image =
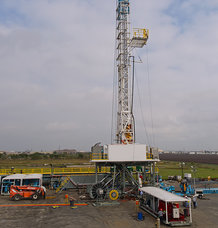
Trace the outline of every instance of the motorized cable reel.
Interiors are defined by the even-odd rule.
[[[104,188],[102,183],[98,183],[94,185],[91,187],[89,194],[90,192],[90,197],[93,199],[101,199],[101,198],[103,199],[105,197],[106,191]]]

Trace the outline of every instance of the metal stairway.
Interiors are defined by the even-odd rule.
[[[72,179],[68,176],[67,175],[61,183],[56,190],[56,193],[58,193],[62,192],[66,185],[70,182],[75,186],[77,187],[77,185],[74,181],[70,180]]]

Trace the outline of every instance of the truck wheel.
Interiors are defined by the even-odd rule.
[[[38,194],[33,194],[32,197],[33,200],[37,200],[38,198]]]
[[[15,196],[14,194],[13,200],[17,201],[21,200],[22,196],[21,198],[21,195],[17,194]]]

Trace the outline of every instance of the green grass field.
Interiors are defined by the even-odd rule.
[[[65,167],[71,165],[80,165],[85,163],[89,163],[89,160],[87,159],[46,159],[32,160],[18,159],[14,160],[10,160],[6,159],[7,160],[1,160],[0,158],[0,169],[7,168],[12,168],[10,167],[19,168],[45,168],[45,166],[50,166],[51,163],[54,167]]]
[[[191,166],[193,166],[193,164],[196,168],[195,177],[198,178],[206,178],[209,176],[212,178],[218,178],[218,165],[211,164],[193,163],[187,163],[184,165],[183,172],[184,173],[191,173],[193,178],[193,174]],[[182,169],[179,162],[167,161],[161,161],[157,165],[159,169],[159,174],[165,179],[169,176],[173,176],[177,175],[182,176]]]
[[[55,167],[66,167],[72,165],[82,165],[82,164],[86,165],[91,164],[88,159],[62,158],[64,159],[51,159],[47,158],[47,159],[32,160],[20,159],[0,159],[0,169],[5,169],[13,167],[16,168],[43,168],[50,167],[50,163],[51,164]],[[209,176],[212,178],[218,178],[218,165],[211,164],[193,163],[186,163],[184,166],[183,173],[192,173],[192,177],[193,176],[193,172],[191,170],[191,166],[195,165],[197,172],[196,170],[195,177],[198,178],[206,178]],[[169,177],[167,176],[173,176],[177,175],[182,176],[182,169],[179,162],[167,161],[162,161],[157,164],[157,166],[159,169],[159,175],[160,175],[165,179]]]

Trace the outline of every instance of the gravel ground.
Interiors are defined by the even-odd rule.
[[[137,215],[134,201],[120,201],[120,205],[114,206],[94,207],[90,202],[88,206],[79,206],[75,209],[73,209],[69,206],[65,206],[54,209],[52,206],[42,207],[0,207],[0,228],[25,228],[29,227],[36,228],[68,228],[72,227],[79,228],[87,227],[94,228],[103,227],[112,228],[127,228],[138,227],[136,228],[144,227],[151,228],[155,227],[155,219],[144,212],[144,221],[137,221]],[[207,195],[206,199],[198,200],[198,208],[192,210],[193,214],[193,222],[192,227],[205,228],[209,227],[212,228],[218,227],[217,217],[218,215],[218,195]],[[55,199],[33,201],[31,200],[24,200],[17,202],[10,201],[7,196],[0,196],[0,205],[7,204],[19,204],[42,203],[64,203],[65,199],[64,198],[65,193],[62,193]],[[68,194],[76,197],[75,193],[71,192]],[[162,228],[167,226],[161,225]]]

